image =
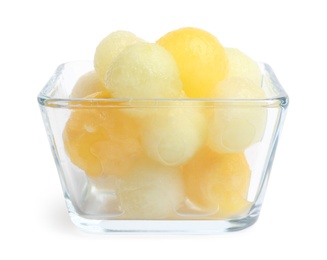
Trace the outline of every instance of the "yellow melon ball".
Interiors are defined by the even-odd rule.
[[[113,62],[109,68],[106,78],[106,86],[111,94],[116,98],[169,98],[178,97],[182,91],[182,86],[177,65],[171,54],[162,47],[154,43],[138,43],[125,48]]]
[[[235,48],[225,48],[225,50],[229,63],[229,67],[227,77],[239,77],[246,78],[252,81],[256,85],[260,86],[261,84],[262,79],[262,75],[259,67],[257,63],[244,53],[239,50]]]
[[[206,31],[196,28],[186,27],[168,33],[159,39],[157,43],[167,49],[174,57],[177,62],[183,84],[183,88],[187,96],[194,98],[200,98],[207,97],[208,93],[215,87],[218,82],[227,76],[228,62],[224,49],[216,37]]]
[[[161,108],[155,113],[149,116],[144,119],[141,128],[141,139],[145,150],[149,157],[158,162],[164,165],[180,165],[186,162],[196,153],[200,146],[204,143],[206,135],[206,122],[205,118],[197,108],[193,107],[172,107],[168,108]]]
[[[118,185],[117,194],[121,204],[121,209],[124,213],[123,217],[130,219],[165,219],[174,218],[175,213],[180,204],[185,199],[182,175],[179,169],[175,167],[169,167],[161,165],[148,159],[141,159],[131,166],[127,174],[122,177]]]
[[[247,199],[247,195],[249,187],[251,172],[249,166],[243,153],[227,154],[219,154],[214,152],[207,148],[204,148],[190,161],[183,167],[183,175],[185,186],[185,192],[188,199],[198,207],[212,213],[212,218],[227,218],[236,216],[241,214],[250,207],[250,203]]]
[[[102,92],[105,97],[110,97],[110,94],[106,88],[103,82],[100,81],[96,72],[94,71],[95,70],[88,72],[83,75],[79,78],[74,86],[70,95],[70,98],[84,98],[95,93],[97,93]]]
[[[209,123],[208,146],[217,152],[228,152],[232,153],[237,152],[241,152],[262,139],[265,129],[267,117],[267,110],[261,103],[257,103],[250,99],[264,99],[266,96],[260,85],[256,85],[251,81],[245,78],[235,78],[227,78],[218,84],[211,94],[211,98],[228,99],[236,99],[236,102],[223,102],[213,110]]]
[[[89,177],[96,178],[111,176],[122,176],[128,168],[131,162],[140,155],[142,149],[139,141],[138,132],[138,124],[117,109],[109,108],[101,108],[78,109],[74,110],[66,124],[63,134],[63,138],[66,151],[72,163],[84,170]]]
[[[100,81],[104,82],[106,73],[109,67],[112,62],[116,57],[125,47],[138,42],[142,42],[143,40],[139,38],[131,32],[119,30],[111,33],[102,40],[98,45],[95,52],[94,59],[94,67],[99,77]]]

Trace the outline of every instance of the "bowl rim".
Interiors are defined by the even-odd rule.
[[[119,107],[123,108],[140,107],[170,107],[174,106],[179,107],[187,106],[214,107],[221,105],[228,106],[254,106],[273,107],[280,106],[287,107],[289,102],[289,98],[287,93],[279,82],[271,66],[263,62],[257,62],[262,73],[263,78],[262,85],[265,84],[263,79],[268,79],[274,87],[276,94],[265,98],[253,98],[249,99],[237,98],[97,98],[93,97],[83,98],[75,98],[65,97],[61,98],[52,96],[54,88],[58,85],[60,79],[66,71],[65,71],[67,67],[72,67],[83,64],[85,66],[89,66],[91,71],[94,62],[88,61],[70,61],[59,65],[49,80],[39,93],[37,97],[38,103],[42,106],[67,108],[100,107]]]

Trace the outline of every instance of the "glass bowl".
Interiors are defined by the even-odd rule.
[[[284,120],[288,104],[288,97],[276,78],[272,70],[267,64],[259,63],[262,74],[262,86],[267,98],[259,99],[121,99],[99,97],[79,98],[69,98],[75,84],[80,77],[93,69],[93,63],[88,61],[66,63],[59,66],[50,80],[38,95],[38,100],[50,144],[59,174],[66,203],[72,222],[79,228],[85,231],[102,233],[123,232],[212,233],[216,233],[241,230],[254,224],[258,218],[266,190],[279,136]]]

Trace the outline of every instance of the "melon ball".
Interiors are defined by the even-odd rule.
[[[216,37],[207,31],[198,28],[190,27],[183,27],[169,32],[160,38],[157,43],[167,49],[174,57],[178,65],[184,90],[187,96],[193,98],[206,98],[209,92],[214,88],[217,83],[226,77],[226,75],[228,64],[227,57],[223,47]]]
[[[138,123],[134,120],[118,110],[107,107],[96,107],[98,108],[80,109],[73,110],[70,117],[67,122],[63,132],[63,138],[65,149],[72,163],[84,171],[91,178],[106,178],[109,176],[121,176],[126,172],[130,164],[141,154],[142,148],[139,140]]]
[[[169,167],[161,165],[148,159],[142,158],[132,166],[127,174],[122,177],[118,185],[117,194],[121,204],[121,209],[124,213],[124,218],[137,219],[162,219],[173,218],[176,210],[183,201],[185,197],[182,176],[180,170],[175,167]]]
[[[96,72],[96,71],[93,70],[86,73],[79,78],[74,86],[70,95],[70,98],[84,98],[88,96],[92,95],[96,93],[101,93],[107,97],[111,97],[103,82],[100,81]]]
[[[230,153],[222,154],[216,153],[206,147],[201,150],[194,158],[183,167],[183,173],[186,195],[190,201],[198,207],[211,213],[213,218],[226,218],[238,215],[245,211],[251,205],[247,198],[251,175],[251,171],[245,156],[243,153]]]
[[[255,85],[250,79],[234,77],[232,78],[228,78],[219,83],[211,94],[211,98],[228,99],[242,99],[242,101],[230,102],[222,103],[214,109],[209,122],[208,144],[210,148],[217,152],[225,153],[242,152],[250,146],[258,142],[262,139],[265,129],[267,117],[267,110],[262,104],[246,99],[262,99],[266,97],[264,92],[260,85]]]
[[[126,46],[139,42],[144,41],[139,38],[131,32],[119,30],[120,31],[113,32],[104,38],[98,45],[95,52],[94,59],[94,67],[99,77],[100,81],[105,82],[105,76],[109,66],[116,57]]]
[[[164,165],[179,165],[184,163],[190,159],[204,142],[206,133],[206,120],[203,114],[195,107],[172,107],[166,108],[159,108],[157,112],[145,118],[145,119],[141,126],[141,140],[148,156],[154,160]]]
[[[113,97],[118,98],[171,98],[178,97],[182,91],[182,86],[177,65],[171,54],[162,47],[154,43],[138,43],[126,47],[111,64],[107,73],[105,82],[106,86]]]
[[[229,68],[228,70],[227,77],[241,77],[246,78],[250,80],[255,84],[259,86],[261,85],[262,77],[260,69],[257,63],[244,53],[239,50],[235,48],[225,48],[225,53],[226,53],[229,64]]]

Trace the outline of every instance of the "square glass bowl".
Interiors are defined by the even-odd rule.
[[[75,84],[80,77],[93,69],[93,62],[68,62],[60,66],[38,96],[41,112],[61,182],[64,196],[71,220],[79,228],[86,231],[102,233],[123,232],[212,233],[216,233],[241,230],[252,225],[258,218],[266,189],[278,141],[288,104],[288,97],[276,78],[272,70],[267,64],[259,63],[262,73],[262,87],[267,97],[262,99],[121,99],[97,97],[83,98],[69,98]]]

